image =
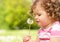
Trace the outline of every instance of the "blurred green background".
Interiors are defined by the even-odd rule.
[[[10,30],[23,29],[28,29],[28,25],[26,21],[27,21],[28,18],[32,18],[33,20],[33,18],[29,13],[32,2],[32,0],[0,0],[0,29],[6,29]],[[31,26],[31,29],[38,29],[38,26],[35,21]]]
[[[23,42],[23,37],[27,35],[29,35],[29,33],[28,29],[24,30],[0,30],[0,42]],[[35,40],[37,36],[37,30],[32,30],[31,29],[30,34],[33,40],[34,39]]]
[[[33,39],[35,39],[36,35],[34,34],[36,34],[38,29],[39,29],[39,27],[32,16],[31,16],[29,12],[32,4],[32,0],[0,0],[0,42],[23,42],[22,39],[26,33],[27,35],[29,31],[28,28],[29,30],[29,24],[27,24],[27,19],[30,18],[34,20],[34,22],[30,27],[31,31],[30,31]]]

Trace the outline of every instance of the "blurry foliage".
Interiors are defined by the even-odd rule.
[[[29,14],[28,12],[30,8],[31,2],[31,0],[0,0],[0,29],[26,29],[27,28],[28,30],[28,25],[27,22],[26,24],[27,18],[30,18],[28,17],[32,18]],[[34,22],[34,24],[32,24],[31,28],[34,29],[34,28],[38,28],[37,24]]]

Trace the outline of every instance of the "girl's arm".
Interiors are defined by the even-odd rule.
[[[51,37],[50,42],[60,42],[60,37]]]
[[[38,37],[38,35],[35,42],[40,42],[40,41]]]
[[[25,38],[24,36],[23,42],[39,42],[40,41],[38,37],[34,40],[32,39],[28,36],[26,36]]]
[[[39,38],[38,37],[34,40],[30,39],[28,42],[40,42]]]

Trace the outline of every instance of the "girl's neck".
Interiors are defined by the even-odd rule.
[[[46,29],[52,26],[55,22],[56,21],[52,22],[42,28]]]

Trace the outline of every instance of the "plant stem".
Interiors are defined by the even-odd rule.
[[[30,29],[31,25],[29,25],[29,36],[30,34]]]

